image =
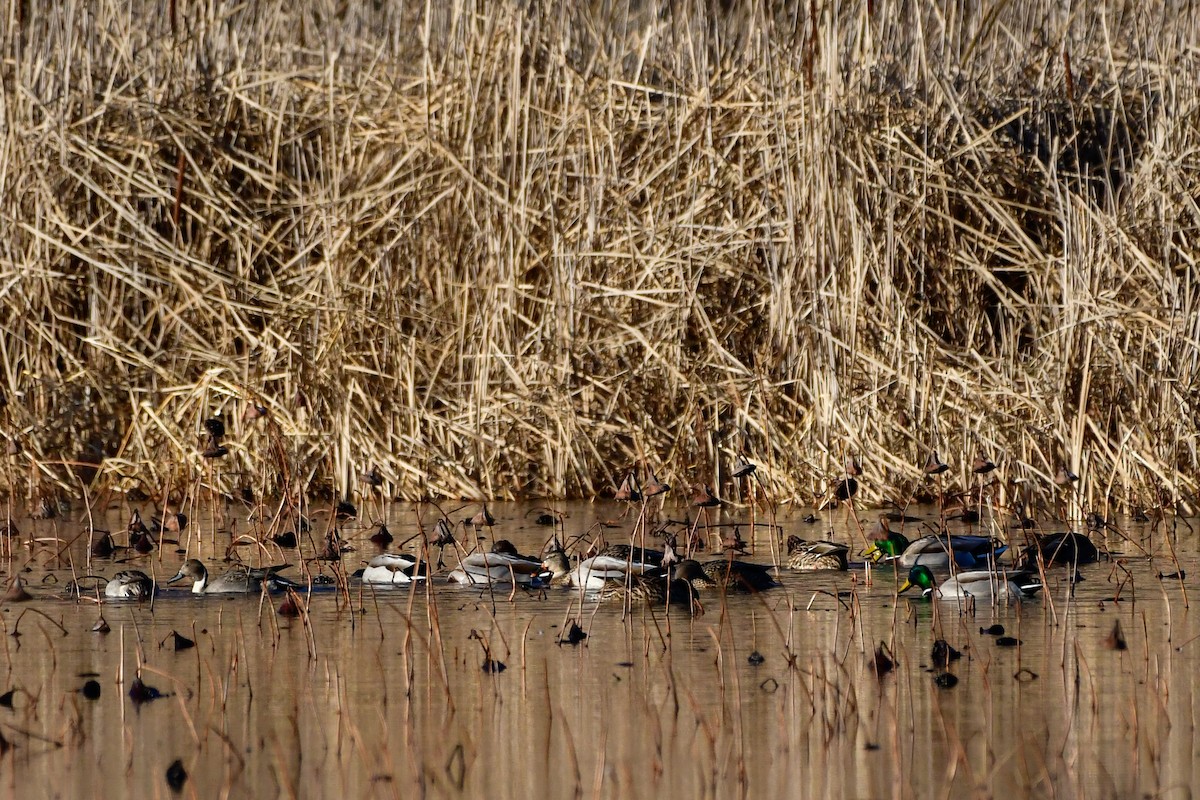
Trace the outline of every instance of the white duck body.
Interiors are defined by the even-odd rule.
[[[570,573],[572,585],[588,591],[599,591],[605,588],[608,581],[624,581],[629,574],[640,575],[656,566],[646,562],[634,562],[618,557],[603,555],[598,555],[584,560]]]
[[[468,555],[461,560],[459,567],[449,573],[446,580],[468,585],[485,585],[493,583],[507,583],[528,584],[543,570],[540,562],[509,554],[492,552],[481,552]]]
[[[154,590],[154,582],[150,577],[140,570],[125,570],[117,573],[107,584],[105,590],[105,596],[110,598],[129,599],[142,599],[150,597]]]
[[[414,557],[402,554],[395,554],[385,553],[374,557],[368,562],[368,566],[364,569],[361,578],[362,582],[374,584],[406,584],[425,579],[425,575],[413,572],[418,563]]]

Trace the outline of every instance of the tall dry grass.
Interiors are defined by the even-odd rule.
[[[965,486],[970,458],[982,449],[1002,464],[1002,479],[1044,486],[1062,463],[1082,474],[1082,504],[1159,505],[1193,497],[1200,474],[1196,405],[1200,334],[1195,262],[1199,11],[1171,3],[1102,3],[1081,11],[1024,0],[1003,4],[904,2],[762,4],[681,2],[219,3],[65,2],[53,16],[18,1],[3,11],[0,111],[0,327],[3,331],[0,427],[23,445],[4,473],[24,490],[78,485],[60,462],[101,461],[98,477],[124,487],[207,473],[197,455],[200,420],[222,408],[234,419],[248,401],[267,405],[274,428],[236,425],[223,482],[276,473],[283,462],[300,484],[346,491],[356,473],[377,463],[395,495],[586,495],[605,491],[619,468],[644,457],[680,482],[696,477],[720,485],[733,452],[749,453],[778,497],[820,497],[847,453],[865,458],[864,495],[876,498],[916,486],[928,448],[938,447]]]

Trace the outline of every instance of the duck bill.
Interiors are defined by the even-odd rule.
[[[907,580],[906,579],[899,589],[897,593],[904,593],[909,589],[914,587],[914,584]]]
[[[877,546],[872,545],[865,550],[862,554],[864,558],[868,559],[875,563],[879,563],[884,554]]]
[[[184,571],[181,569],[175,576],[165,582],[168,584],[172,584],[184,578],[185,576]]]

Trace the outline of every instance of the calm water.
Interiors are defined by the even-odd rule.
[[[12,689],[11,708],[0,707],[0,733],[12,747],[0,758],[2,793],[22,797],[172,796],[164,775],[178,757],[189,775],[180,794],[190,797],[432,796],[933,798],[946,796],[1187,797],[1198,780],[1197,692],[1192,683],[1200,665],[1200,610],[1188,608],[1178,581],[1158,579],[1177,568],[1150,525],[1121,527],[1155,557],[1112,534],[1108,540],[1128,557],[1087,567],[1072,599],[1060,569],[1044,597],[1019,607],[979,608],[974,616],[897,595],[891,570],[782,574],[783,588],[754,597],[705,598],[702,616],[583,603],[570,590],[509,594],[432,582],[430,586],[313,591],[306,620],[276,614],[281,597],[195,597],[184,591],[162,592],[154,603],[77,601],[60,596],[73,574],[109,575],[129,565],[169,578],[185,557],[173,545],[122,564],[128,553],[88,562],[86,528],[71,518],[20,524],[5,571],[23,570],[34,601],[3,604],[3,690]],[[231,537],[227,514],[197,509],[179,545],[220,571]],[[537,508],[516,504],[490,507],[498,521],[493,534],[536,552],[552,531],[534,524]],[[616,504],[559,504],[568,537],[595,530],[598,520],[616,521],[607,539],[626,540],[632,523]],[[779,519],[786,533],[860,541],[842,512],[805,525],[800,514]],[[938,688],[929,669],[932,642],[941,636],[962,652],[953,689]],[[398,542],[416,531],[416,506],[363,509],[363,517],[384,515]],[[1194,534],[1181,527],[1175,546],[1191,601],[1200,548]],[[350,523],[345,567],[352,571],[374,552],[366,523]],[[306,541],[300,550],[237,548],[243,559],[298,564],[313,551]],[[135,706],[128,689],[139,668],[144,681],[168,696]],[[870,666],[878,643],[888,642],[897,669],[880,677]],[[578,647],[557,643],[567,619],[578,619],[589,637]],[[1022,644],[1006,649],[979,628],[1000,622]],[[507,668],[498,674],[483,672],[484,643]],[[129,509],[113,509],[103,523],[122,532]],[[101,684],[101,697],[88,700],[79,690],[91,675]],[[1129,648],[1112,650],[1108,638],[1118,620]],[[770,561],[767,535],[760,532],[752,560]],[[175,651],[172,631],[196,641],[196,648]],[[112,632],[91,632],[101,613]],[[314,529],[322,530],[328,515],[314,514]],[[476,512],[473,505],[451,515],[458,520]]]

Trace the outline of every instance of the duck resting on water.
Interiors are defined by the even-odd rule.
[[[982,568],[995,563],[996,559],[1008,549],[1007,545],[988,536],[949,534],[931,534],[910,542],[901,532],[888,530],[886,538],[876,540],[864,554],[877,563],[884,561],[897,561],[901,567],[908,568],[919,564],[935,568],[948,568],[952,557],[957,567],[968,569]]]
[[[290,565],[284,564],[261,568],[253,568],[243,565],[235,566],[223,575],[211,579],[207,568],[198,559],[188,559],[180,568],[176,575],[166,582],[170,584],[186,579],[193,581],[191,592],[212,594],[225,593],[260,593],[264,586],[270,591],[278,591],[288,588],[300,588],[300,585],[276,574]]]
[[[358,576],[363,583],[398,585],[426,579],[430,573],[428,563],[406,554],[383,553],[372,558]]]
[[[990,603],[1030,599],[1042,586],[1036,575],[1022,570],[999,572],[988,570],[971,570],[963,571],[939,584],[928,566],[919,564],[912,567],[907,578],[898,590],[902,594],[912,587],[920,588],[924,598],[953,599],[971,599]]]
[[[105,588],[105,596],[110,598],[127,599],[142,599],[149,598],[154,592],[154,582],[147,574],[139,570],[124,570],[115,574],[113,578],[108,581]]]
[[[848,569],[848,546],[824,540],[814,541],[791,535],[787,541],[788,555],[787,566],[792,569],[804,571],[833,570],[844,571]]]
[[[448,574],[447,581],[468,585],[486,585],[494,583],[511,583],[519,585],[529,585],[544,571],[540,560],[529,556],[521,555],[509,541],[501,539],[496,541],[490,552],[481,552],[469,554],[461,559],[458,567]]]

